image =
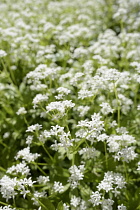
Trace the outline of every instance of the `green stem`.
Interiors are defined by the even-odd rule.
[[[114,85],[114,89],[115,95],[117,102],[117,107],[118,111],[117,115],[118,121],[118,127],[120,127],[120,105],[117,91],[115,84]]]
[[[75,149],[75,151],[77,151],[80,145],[85,142],[88,148],[89,146],[86,140],[86,137],[94,132],[95,131],[92,131],[89,133],[82,139],[81,140]]]
[[[14,84],[13,80],[12,80],[10,75],[11,75],[8,71],[6,65],[4,63],[3,59],[1,59],[2,64],[3,68],[9,79],[11,83],[15,88],[16,90],[17,95],[18,94],[21,99],[22,99],[22,95],[21,95],[20,91],[19,91],[17,86]],[[23,101],[24,100],[22,100],[22,101]]]
[[[1,59],[2,65],[5,72],[9,78],[10,82],[15,86],[15,85],[12,79],[11,78],[10,73],[9,73],[5,64],[3,60],[4,59]]]
[[[75,161],[75,154],[73,154],[72,163],[72,167],[74,165]]]
[[[1,141],[0,142],[1,146],[2,145],[8,149],[10,148],[6,145],[6,144]]]
[[[50,164],[42,163],[35,163],[38,165],[42,165],[45,166]]]
[[[123,163],[124,168],[125,172],[126,179],[127,183],[129,178],[128,177],[127,168],[124,160]]]
[[[105,156],[106,168],[108,171],[108,157],[107,153],[106,142],[104,140],[104,144]]]
[[[39,165],[38,165],[34,162],[32,162],[33,164],[37,166],[37,168],[41,171],[43,175],[47,176],[47,174],[41,169]]]
[[[0,167],[0,171],[2,171],[7,172],[5,171],[7,170],[2,167]]]
[[[53,163],[53,158],[52,157],[49,153],[48,151],[43,144],[41,144],[44,150],[50,158],[52,161]]]
[[[0,204],[7,206],[9,205],[5,203],[0,201]]]
[[[29,127],[29,125],[25,116],[24,115],[24,120],[27,126]]]

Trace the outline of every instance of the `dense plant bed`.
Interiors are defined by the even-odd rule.
[[[0,209],[11,210],[36,210],[79,210],[133,210],[140,209],[140,118],[140,0],[58,0],[54,1],[48,0],[30,0],[20,1],[2,0],[0,6],[0,128]]]

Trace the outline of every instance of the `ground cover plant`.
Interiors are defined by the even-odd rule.
[[[28,0],[22,1],[0,0],[0,7],[0,129],[0,209],[13,210],[79,210],[135,210],[140,209],[140,118],[140,0],[134,0],[39,0]]]

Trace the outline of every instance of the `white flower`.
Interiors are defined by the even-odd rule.
[[[76,208],[78,210],[86,210],[87,208],[86,202],[79,197],[76,197],[75,195],[73,196],[72,197],[70,201],[71,207],[72,210],[74,206],[74,210]]]
[[[117,129],[116,127],[116,132],[120,134],[124,134],[124,135],[128,133],[127,129],[125,128],[127,127],[118,127]],[[130,138],[130,137],[129,136],[129,138]]]
[[[79,116],[82,117],[86,115],[90,108],[89,106],[78,106],[77,111],[80,113]]]
[[[46,101],[48,101],[48,94],[37,94],[34,98],[32,103],[35,105],[32,107],[36,108],[37,107],[39,103]]]
[[[120,160],[120,154],[121,156],[120,150],[122,147],[127,147],[131,144],[136,142],[135,138],[132,136],[126,133],[125,133],[121,135],[112,135],[108,137],[107,142],[107,143],[109,147],[109,152],[119,152],[116,157],[117,160],[119,158]],[[124,148],[123,150],[121,150],[123,152],[125,152]],[[126,151],[127,153],[127,150]]]
[[[127,12],[127,9],[123,8],[119,8],[115,14],[113,16],[114,19],[118,19],[119,20],[123,18],[121,17],[128,17],[126,16]]]
[[[84,73],[80,72],[77,72],[72,78],[71,76],[70,83],[71,85],[76,86],[78,83],[78,81],[81,81],[81,77],[84,76]]]
[[[70,201],[70,204],[75,207],[76,207],[80,204],[81,198],[79,197],[73,196]]]
[[[74,51],[73,57],[76,58],[78,58],[84,56],[88,54],[88,50],[83,48],[84,47],[78,47],[80,48],[76,48]]]
[[[57,182],[55,181],[53,186],[53,190],[56,192],[62,193],[64,191],[64,187],[61,182]]]
[[[93,61],[92,60],[88,60],[83,64],[82,68],[83,67],[86,71],[91,72],[94,70],[93,63]]]
[[[40,155],[41,154],[34,153],[30,153],[30,149],[28,146],[27,148],[23,148],[25,149],[19,151],[16,156],[15,158],[16,160],[20,158],[22,158],[22,159],[27,161],[29,163],[33,161],[39,157]]]
[[[5,57],[7,54],[4,50],[0,50],[0,58]]]
[[[101,118],[100,114],[98,113],[93,113],[95,114],[91,116],[92,120],[90,121],[86,120],[88,119],[79,121],[77,127],[81,127],[86,130],[86,134],[84,131],[84,134],[87,140],[91,141],[92,143],[94,142],[94,138],[97,138],[101,133],[101,131],[104,131],[104,122],[100,120]]]
[[[134,149],[135,151],[135,147],[131,146],[132,147],[126,147],[123,149],[118,151],[114,156],[115,160],[117,159],[119,162],[120,158],[122,161],[128,162],[135,159],[136,158],[138,154],[136,153],[135,153]]]
[[[54,97],[59,100],[63,98],[64,96],[69,94],[71,91],[68,89],[63,87],[59,87],[59,89],[58,87],[56,91],[59,93],[57,96]]]
[[[64,210],[69,210],[69,206],[65,203],[63,205]]]
[[[33,136],[29,135],[26,139],[26,143],[28,146],[32,143],[33,139]]]
[[[45,184],[50,181],[49,176],[41,176],[41,175],[37,178],[37,182],[40,184]]]
[[[122,175],[118,173],[113,173],[112,171],[108,171],[107,173],[106,171],[104,178],[99,184],[97,187],[99,191],[103,189],[104,190],[107,192],[109,192],[110,191],[115,193],[114,189],[120,189],[124,188],[126,183]]]
[[[25,115],[27,112],[24,107],[20,107],[18,111],[15,113],[18,115]]]
[[[102,106],[101,111],[103,115],[106,115],[110,113],[113,113],[114,109],[112,109],[110,105],[109,104],[109,103],[102,102],[104,103],[100,104],[101,108]]]
[[[59,87],[59,89],[58,87],[56,91],[59,91],[57,92],[62,93],[67,95],[72,91],[67,88],[63,87]]]
[[[31,177],[27,179],[27,178],[22,179],[18,180],[17,181],[17,177],[13,178],[11,178],[5,175],[0,181],[1,188],[0,191],[2,195],[2,197],[6,199],[6,201],[7,201],[12,198],[14,199],[15,197],[18,193],[17,191],[19,191],[19,193],[23,195],[24,199],[26,195],[26,194],[30,192],[31,191],[25,189],[28,187],[32,187],[35,182],[31,180]]]
[[[102,202],[102,210],[112,210],[113,209],[112,206],[114,202],[113,200],[109,199],[104,199]]]
[[[97,60],[100,64],[107,64],[107,60],[103,58],[99,55],[95,55],[94,54],[93,59]]]
[[[15,208],[11,208],[9,204],[8,206],[6,206],[0,207],[0,210],[17,210]]]
[[[7,169],[7,173],[10,173],[16,175],[19,173],[23,174],[21,175],[27,175],[25,176],[30,175],[30,171],[29,166],[27,166],[25,162],[23,162],[16,165],[13,165],[13,166]]]
[[[0,181],[0,185],[1,185],[0,191],[2,195],[2,197],[6,199],[6,203],[9,199],[14,198],[16,198],[14,197],[18,194],[17,193],[14,188],[15,188],[15,187],[17,184],[17,179],[16,177],[12,179],[10,178],[6,175],[2,177]]]
[[[9,137],[10,136],[10,132],[7,132],[3,134],[3,138],[5,139]]]
[[[85,160],[92,159],[93,158],[97,158],[100,154],[100,152],[94,148],[93,147],[91,148],[86,148],[88,147],[84,148],[80,150],[79,149],[79,154],[83,156],[81,157]]]
[[[45,143],[47,139],[51,137],[51,132],[46,130],[45,130],[42,132],[41,133],[38,138],[40,142],[41,142]]]
[[[19,187],[21,184],[23,185],[32,187],[35,182],[36,184],[36,181],[32,181],[30,176],[27,180],[27,178],[22,179],[21,178],[18,182]]]
[[[91,97],[95,94],[91,91],[82,89],[78,92],[78,99],[82,99]]]
[[[112,128],[116,127],[117,126],[117,122],[115,120],[113,121],[110,123],[109,122],[109,127]]]
[[[140,110],[140,103],[137,107],[137,110]]]
[[[39,125],[38,123],[30,126],[29,126],[27,130],[25,131],[28,132],[32,132],[40,130],[42,127],[42,125]]]
[[[74,165],[70,167],[69,170],[71,175],[68,180],[68,182],[70,182],[72,189],[76,188],[79,183],[78,182],[78,181],[83,180],[84,174],[83,176],[84,169],[84,165],[80,165],[78,166]]]
[[[27,77],[28,81],[32,81],[34,84],[34,80],[36,81],[40,81],[46,79],[48,77],[50,77],[53,81],[59,70],[60,72],[61,68],[62,67],[49,67],[45,64],[40,64],[40,65],[36,67],[34,71],[30,71],[26,76],[26,79]]]
[[[126,207],[127,206],[125,206],[122,204],[118,206],[118,210],[127,210]]]
[[[140,161],[138,162],[138,166],[137,170],[140,170]]]
[[[100,141],[104,142],[104,141],[108,139],[108,135],[104,134],[102,134],[98,136],[97,140]]]
[[[72,100],[67,100],[63,101],[59,101],[51,102],[47,107],[46,105],[47,113],[52,111],[56,111],[55,110],[59,112],[56,114],[54,114],[54,118],[55,116],[57,117],[61,117],[65,115],[66,113],[65,114],[66,109],[72,108],[76,105],[70,101]]]
[[[47,197],[47,195],[45,191],[41,192],[35,191],[33,195],[33,196],[35,196],[30,199],[34,201],[33,204],[39,206],[39,204],[37,200],[38,198]]]
[[[97,72],[98,74],[102,74],[103,80],[106,81],[116,81],[120,78],[121,74],[118,70],[114,69],[110,68],[112,69],[109,69],[105,66],[101,66],[103,67],[98,68]]]
[[[92,196],[91,194],[90,199],[89,201],[94,205],[92,206],[96,206],[102,203],[101,201],[102,199],[102,194],[97,191],[96,192],[92,192]]]

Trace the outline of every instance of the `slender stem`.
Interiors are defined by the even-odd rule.
[[[104,140],[104,144],[105,156],[106,168],[107,170],[108,168],[108,157],[107,153],[106,142]]]
[[[11,83],[15,86],[14,82],[13,81],[10,76],[10,73],[9,73],[5,64],[2,58],[1,60],[3,67],[4,70],[8,76]]]
[[[0,204],[7,206],[9,205],[5,203],[0,201]]]
[[[75,161],[75,154],[73,154],[72,163],[72,167],[74,165]]]
[[[6,144],[1,141],[0,142],[1,146],[2,145],[8,149],[10,148],[6,145]]]
[[[47,174],[41,169],[39,165],[38,165],[34,162],[32,162],[33,164],[37,166],[37,168],[41,171],[43,175],[47,176]]]
[[[118,121],[118,127],[120,127],[120,105],[117,91],[115,84],[114,85],[114,90],[117,102],[118,115],[117,113],[118,117],[117,115]]]
[[[9,79],[11,83],[15,88],[16,90],[17,95],[18,94],[21,99],[22,99],[22,95],[21,94],[17,86],[16,86],[11,78],[10,74],[7,69],[6,65],[4,63],[3,59],[1,59],[2,65],[5,72],[9,78]],[[24,100],[22,100],[22,101],[23,101]]]
[[[27,126],[29,127],[29,125],[25,116],[24,115],[24,120]]]
[[[42,165],[45,166],[50,164],[42,163],[35,163],[38,165]]]
[[[7,170],[2,167],[0,167],[0,171],[2,171],[7,172],[5,171]]]
[[[53,162],[53,159],[51,155],[50,155],[48,151],[43,144],[41,144],[44,150]]]
[[[126,179],[128,182],[128,177],[127,168],[125,162],[126,161],[123,161],[124,170],[125,170]]]

